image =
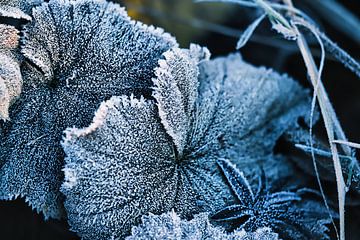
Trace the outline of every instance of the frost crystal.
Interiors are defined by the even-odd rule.
[[[156,101],[124,97],[114,97],[102,104],[89,127],[81,129],[73,128],[67,130],[63,146],[66,153],[65,180],[62,190],[66,197],[65,204],[72,229],[85,239],[98,239],[124,237],[129,233],[132,225],[139,223],[141,216],[148,213],[160,214],[174,209],[181,218],[188,218],[199,212],[213,212],[228,203],[236,201],[236,195],[231,192],[216,164],[216,160],[223,157],[235,157],[237,164],[246,166],[250,169],[262,164],[268,166],[269,175],[274,179],[291,174],[291,168],[279,174],[283,168],[279,167],[285,161],[277,161],[282,157],[273,157],[272,153],[275,142],[282,133],[296,123],[298,117],[304,115],[307,98],[299,96],[304,94],[303,90],[292,80],[268,70],[256,68],[243,62],[239,55],[207,61],[208,51],[193,44],[188,50],[175,47],[164,53],[164,59],[159,61],[159,67],[155,69],[157,78],[153,80],[155,85],[153,95]],[[271,169],[276,166],[278,170]]]
[[[194,216],[194,218],[190,221],[182,219],[173,211],[159,215],[150,214],[142,217],[142,223],[138,226],[132,228],[132,235],[126,238],[126,240],[145,240],[150,239],[157,240],[170,239],[193,240],[200,240],[204,239],[211,240],[278,240],[278,235],[274,233],[268,228],[260,228],[253,232],[247,232],[244,230],[236,230],[232,233],[228,233],[222,228],[213,226],[209,221],[207,213],[202,213]]]
[[[102,104],[96,114],[93,123],[86,129],[68,129],[63,145],[66,153],[65,182],[62,189],[66,197],[65,206],[67,210],[71,227],[85,239],[107,239],[116,232],[129,230],[136,222],[137,218],[148,212],[160,212],[164,209],[168,211],[175,205],[174,199],[178,199],[180,204],[186,204],[192,192],[185,192],[178,196],[176,190],[181,176],[177,168],[174,150],[170,140],[158,119],[155,102],[154,101],[124,97],[114,97]]]
[[[0,123],[2,138],[0,144],[0,199],[11,199],[20,195],[26,198],[30,205],[44,213],[45,217],[61,218],[63,198],[59,191],[63,176],[62,172],[64,153],[60,143],[63,131],[68,127],[84,127],[88,125],[100,103],[114,95],[130,94],[150,96],[151,79],[155,76],[153,71],[162,53],[177,45],[175,39],[159,29],[131,21],[122,7],[105,1],[89,0],[70,1],[66,0],[52,0],[33,9],[32,21],[26,24],[21,49],[25,59],[21,69],[23,80],[23,88],[19,99],[10,106],[10,122]],[[0,74],[6,81],[1,80],[1,99],[12,99],[15,94],[10,91],[14,85],[6,83],[18,76],[15,63],[12,68],[5,68],[10,73]],[[21,1],[1,1],[1,13],[17,8]],[[5,66],[1,58],[1,70]]]
[[[0,16],[5,17],[9,17],[19,19],[31,20],[31,17],[25,13],[21,10],[22,7],[24,2],[26,2],[27,1],[19,0],[0,0]]]
[[[209,51],[205,48],[201,49],[198,45],[191,45],[189,50],[176,48],[164,53],[165,60],[159,60],[159,67],[154,70],[157,77],[154,81],[155,87],[153,96],[157,99],[159,112],[162,122],[169,135],[173,138],[174,143],[180,155],[182,154],[185,146],[190,126],[191,115],[193,111],[195,102],[197,98],[198,78],[199,72],[197,64],[202,60],[208,60],[210,56]]]
[[[2,24],[0,24],[0,120],[8,120],[9,114],[8,110],[11,103],[20,95],[22,83],[22,79],[20,71],[19,60],[17,55],[18,39],[19,41],[18,31],[16,28]]]
[[[190,143],[192,150],[191,155],[203,156],[207,152],[205,160],[210,157],[232,159],[237,166],[247,175],[256,174],[259,167],[263,168],[270,180],[289,176],[293,174],[291,165],[285,156],[273,155],[273,150],[276,142],[282,134],[297,125],[298,117],[306,117],[308,112],[309,100],[307,93],[294,81],[285,75],[281,75],[271,70],[262,67],[258,68],[244,62],[237,53],[224,58],[218,58],[200,65],[200,78],[199,94],[193,119]]]
[[[44,1],[42,0],[0,0],[0,16],[3,17],[13,18],[18,19],[27,20],[31,20],[30,14],[31,12],[32,7],[33,7],[42,3]]]
[[[329,239],[326,233],[328,229],[325,225],[331,223],[326,207],[315,201],[302,198],[301,193],[306,193],[310,191],[303,189],[296,191],[298,192],[284,191],[270,193],[263,174],[259,181],[259,186],[256,193],[253,191],[244,175],[228,160],[218,160],[218,163],[228,182],[237,197],[239,203],[225,207],[210,217],[215,221],[230,222],[232,227],[244,229],[248,231],[253,231],[261,227],[270,227],[285,239]]]

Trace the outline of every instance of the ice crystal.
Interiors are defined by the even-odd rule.
[[[298,117],[303,116],[308,102],[303,90],[293,80],[263,68],[257,68],[243,62],[239,54],[208,61],[208,50],[191,44],[190,49],[173,48],[164,53],[164,59],[159,60],[159,65],[155,70],[153,99],[121,96],[112,98],[102,104],[96,114],[92,124],[86,128],[72,128],[67,130],[63,145],[66,154],[65,179],[62,190],[66,197],[65,204],[72,229],[85,239],[98,239],[123,237],[129,234],[132,225],[139,223],[141,216],[148,213],[160,214],[174,209],[181,217],[188,218],[199,212],[213,212],[228,203],[237,201],[217,167],[216,160],[221,157],[235,157],[238,164],[246,166],[250,169],[256,166],[266,165],[272,179],[292,174],[290,165],[285,163],[284,158],[272,154],[275,142],[284,131],[295,125]]]
[[[191,116],[194,108],[194,104],[198,95],[197,91],[199,70],[197,65],[200,60],[206,60],[211,56],[207,49],[200,49],[200,47],[195,45],[191,45],[188,53],[183,52],[188,50],[174,49],[165,53],[164,55],[165,59],[159,61],[159,67],[154,70],[157,77],[154,81],[155,87],[153,96],[157,99],[159,112],[163,124],[168,133],[173,139],[175,145],[180,155],[182,154],[185,146],[188,134],[190,130]]]
[[[19,53],[19,31],[13,26],[4,24],[0,24],[0,120],[9,120],[9,107],[16,99],[20,94],[22,86],[22,77],[20,72],[20,68],[22,57]],[[0,0],[0,19],[7,19],[26,21],[31,20],[30,13],[31,8],[41,3],[43,0]]]
[[[8,120],[9,116],[8,110],[11,103],[20,95],[22,83],[22,79],[20,71],[19,60],[17,54],[18,41],[19,37],[18,34],[18,30],[12,26],[0,24],[0,85],[0,120]]]
[[[238,229],[228,234],[223,228],[214,226],[209,221],[207,213],[202,213],[194,216],[194,218],[190,221],[182,219],[173,211],[159,215],[148,214],[142,217],[142,222],[139,226],[133,227],[131,236],[127,237],[126,240],[144,240],[148,239],[159,240],[167,239],[196,240],[206,239],[209,240],[277,240],[279,236],[268,228],[260,228],[253,232],[247,232],[242,229]]]
[[[63,166],[64,153],[60,143],[62,134],[66,127],[83,127],[88,125],[100,103],[114,95],[130,94],[150,96],[151,79],[154,75],[153,71],[162,53],[177,44],[174,38],[160,30],[130,20],[124,9],[115,4],[104,1],[90,0],[71,1],[67,0],[52,0],[33,9],[32,21],[25,25],[24,36],[21,47],[21,53],[26,58],[21,68],[23,83],[21,96],[10,108],[10,122],[0,123],[2,135],[0,146],[0,199],[9,199],[22,195],[36,209],[43,212],[45,216],[59,218],[62,214],[62,197],[59,190],[63,177],[61,170]],[[16,85],[6,84],[9,78],[19,77],[17,65],[12,63],[12,68],[5,68],[16,73],[5,74],[5,90],[10,89],[7,96],[4,92],[4,84],[1,80],[1,97],[6,96],[11,100],[19,91],[11,93],[11,87]],[[2,1],[0,7],[2,13],[18,8],[21,1]],[[1,68],[8,64],[1,59]],[[4,35],[3,30],[0,35],[2,40]],[[11,18],[19,15],[10,15]]]
[[[267,186],[264,172],[259,180],[259,186],[256,192],[253,191],[244,175],[228,160],[220,159],[218,163],[228,182],[238,199],[239,203],[227,206],[210,217],[214,220],[219,221],[229,222],[233,225],[232,227],[244,229],[247,231],[253,231],[261,227],[270,227],[284,239],[329,239],[326,233],[328,230],[326,224],[332,223],[327,210],[322,204],[312,200],[302,198],[302,192],[306,193],[307,191],[301,189],[296,192],[286,191],[271,193]]]
[[[38,3],[42,2],[42,0],[0,0],[0,17],[4,17],[27,20],[31,20],[31,18],[27,13],[31,8],[32,5]]]

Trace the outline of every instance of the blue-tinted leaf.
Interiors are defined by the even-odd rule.
[[[249,184],[247,180],[244,176],[242,172],[241,172],[228,160],[223,159],[219,159],[217,162],[225,176],[232,189],[236,195],[238,199],[243,205],[247,205],[251,206],[253,202],[255,197]]]
[[[170,210],[175,204],[179,174],[174,160],[175,156],[171,141],[157,118],[156,104],[151,101],[140,100],[124,97],[114,97],[102,104],[96,114],[92,124],[88,127],[83,129],[68,129],[63,144],[66,153],[65,180],[62,190],[66,197],[65,205],[68,215],[70,227],[85,239],[108,239],[121,236],[128,233],[133,225],[139,221],[139,217],[149,212],[158,213]],[[181,196],[183,205],[189,205],[189,197],[188,192]]]
[[[270,227],[283,238],[290,239],[328,239],[327,231],[328,231],[326,224],[332,223],[326,207],[320,203],[308,198],[302,198],[297,193],[309,192],[314,193],[306,189],[299,189],[298,192],[283,191],[272,193],[266,191],[262,194],[255,196],[251,202],[242,202],[242,204],[229,205],[216,212],[212,217],[213,220],[227,222],[231,227],[242,228],[248,231],[252,231],[265,226]],[[234,187],[248,186],[246,178],[243,175],[236,167],[228,162],[223,160],[218,162],[222,169],[226,169],[224,172],[232,173],[224,175],[235,192]],[[247,183],[236,183],[235,179],[240,179]],[[241,198],[247,197],[243,191],[237,191],[242,193]],[[246,216],[248,217],[244,221],[240,221]]]
[[[19,33],[17,29],[11,26],[0,24],[0,121],[9,119],[9,111],[10,104],[14,102],[16,98],[20,95],[22,84],[22,79],[20,71],[19,60],[17,54],[17,50],[19,38]]]
[[[205,156],[210,157],[215,155],[219,158],[229,159],[247,175],[257,175],[259,167],[264,169],[270,183],[275,179],[293,175],[293,164],[282,156],[273,156],[273,149],[276,142],[282,134],[297,125],[298,118],[308,115],[309,98],[305,90],[300,87],[295,81],[285,75],[281,75],[271,70],[263,68],[257,68],[244,62],[239,55],[235,54],[224,58],[218,58],[211,61],[200,63],[199,88],[199,97],[196,103],[194,118],[192,126],[190,147],[193,155]]]
[[[229,206],[224,208],[212,215],[211,214],[211,219],[217,221],[227,221],[236,220],[241,218],[245,216],[249,216],[253,215],[252,209],[251,211],[248,207],[249,206],[239,205],[231,205]]]
[[[22,66],[23,88],[21,96],[11,107],[9,116],[12,121],[3,125],[3,138],[0,144],[1,169],[0,174],[0,199],[8,199],[19,195],[26,198],[30,205],[44,213],[45,217],[61,217],[63,213],[62,207],[63,197],[59,192],[63,176],[62,172],[64,153],[60,143],[63,132],[68,126],[84,127],[89,125],[100,103],[114,95],[130,94],[150,96],[152,83],[151,79],[155,76],[153,71],[162,53],[177,45],[176,40],[162,30],[132,21],[127,15],[124,9],[115,4],[101,0],[81,0],[77,1],[61,0],[52,0],[33,9],[33,20],[25,27],[22,50],[25,60]]]
[[[301,199],[302,198],[295,193],[291,192],[281,191],[283,192],[278,192],[270,194],[267,198],[267,200],[265,204],[265,206],[269,206],[273,204],[279,204],[292,201],[300,201]]]
[[[159,113],[162,123],[170,136],[171,136],[180,155],[182,155],[190,128],[190,124],[191,116],[193,112],[194,104],[197,98],[198,79],[199,72],[198,65],[201,60],[208,60],[210,54],[207,49],[196,45],[190,45],[190,49],[185,49],[173,48],[163,54],[165,59],[159,60],[159,66],[154,70],[157,78],[153,80],[155,85],[153,95],[157,101],[158,105]]]
[[[89,127],[81,129],[67,129],[63,146],[66,153],[65,180],[62,190],[66,197],[65,204],[71,228],[85,239],[100,239],[123,236],[129,233],[131,227],[139,222],[141,216],[149,212],[159,214],[174,209],[181,217],[190,217],[204,210],[209,212],[222,205],[225,201],[234,200],[230,190],[217,174],[213,173],[216,166],[214,161],[212,170],[205,169],[201,161],[178,158],[171,138],[166,132],[158,116],[157,107],[154,101],[141,99],[128,98],[124,97],[113,97],[101,105]]]

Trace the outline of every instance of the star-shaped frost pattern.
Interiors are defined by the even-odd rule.
[[[229,160],[219,159],[218,164],[232,189],[236,195],[239,203],[228,206],[220,210],[211,216],[211,220],[222,222],[229,222],[232,228],[241,229],[248,231],[254,231],[259,228],[264,227],[269,227],[279,234],[280,237],[286,239],[330,239],[326,232],[330,229],[325,225],[331,223],[331,219],[325,206],[320,202],[303,198],[301,193],[307,193],[306,189],[300,189],[296,192],[286,191],[271,193],[267,185],[264,172],[260,175],[258,190],[255,193],[244,176]]]

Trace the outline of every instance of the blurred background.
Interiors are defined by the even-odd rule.
[[[214,57],[224,55],[235,51],[236,42],[244,29],[261,14],[258,10],[227,3],[195,3],[191,0],[117,0],[121,5],[125,6],[130,16],[145,23],[161,27],[176,37],[181,47],[187,48],[190,43],[197,43],[208,47]],[[295,6],[309,15],[328,36],[357,60],[360,58],[360,0],[293,0]],[[240,51],[246,61],[258,66],[262,65],[273,68],[279,72],[286,73],[298,80],[304,86],[311,88],[306,74],[306,70],[301,56],[295,43],[284,40],[273,30],[267,21],[263,21],[247,45]],[[360,79],[329,56],[326,61],[322,80],[327,90],[344,130],[350,141],[360,142]],[[42,216],[32,211],[23,200],[20,199],[12,202],[0,201],[0,228],[2,239],[78,239],[75,234],[69,231],[66,222],[52,220],[44,221]],[[347,239],[355,240],[360,239],[358,226],[360,217],[357,212],[348,207],[347,212],[347,223],[351,222],[356,224],[347,224]],[[308,40],[317,61],[319,61],[320,50],[315,40],[309,36]],[[316,132],[320,138],[326,138],[321,120],[316,126]]]

